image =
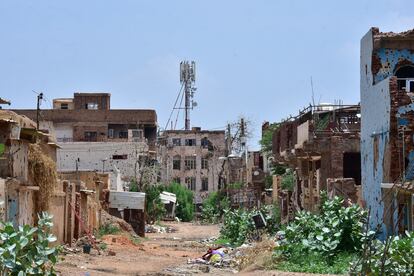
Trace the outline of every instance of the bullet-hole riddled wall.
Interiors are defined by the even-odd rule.
[[[407,189],[402,196],[401,189],[404,183],[414,181],[414,30],[400,33],[381,33],[378,28],[373,28],[361,39],[361,117],[361,155],[363,195],[366,206],[371,212],[371,224],[372,228],[380,227],[381,231],[380,235],[384,237],[389,234],[395,234],[414,229],[413,210],[411,196],[406,195],[412,193]],[[390,192],[390,189],[396,189],[398,193]]]

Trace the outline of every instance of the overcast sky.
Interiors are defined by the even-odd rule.
[[[217,129],[225,126],[227,122],[237,120],[242,114],[251,120],[255,135],[251,142],[252,148],[256,147],[262,121],[278,121],[297,111],[311,102],[311,75],[313,80],[316,101],[332,103],[340,99],[346,104],[359,103],[359,41],[372,25],[379,27],[381,31],[401,31],[414,28],[414,0],[372,1],[359,0],[335,1],[272,1],[211,0],[175,1],[171,0],[91,1],[33,1],[1,0],[0,8],[0,96],[10,100],[13,108],[36,108],[36,95],[31,90],[42,91],[49,100],[42,104],[42,108],[50,108],[52,98],[71,97],[74,92],[110,92],[112,96],[112,108],[147,108],[157,110],[159,126],[164,127],[180,87],[179,76],[179,62],[184,59],[197,61],[197,92],[195,96],[198,106],[192,113],[192,126]],[[180,115],[179,128],[183,127],[184,121]]]

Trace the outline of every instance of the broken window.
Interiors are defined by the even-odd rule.
[[[61,103],[60,109],[65,110],[69,109],[68,108],[68,103]]]
[[[173,146],[181,146],[181,139],[179,138],[173,138],[172,141]]]
[[[196,139],[185,139],[185,146],[196,146]]]
[[[196,169],[196,157],[194,156],[187,156],[189,157],[185,157],[185,170],[189,170]]]
[[[84,132],[84,137],[85,141],[96,142],[97,140],[97,132],[93,132],[87,131],[88,132]]]
[[[412,66],[402,66],[404,67],[400,67],[395,73],[395,75],[398,79],[397,82],[398,86],[398,90],[402,90],[408,92],[414,92],[414,67]]]
[[[355,181],[356,185],[361,185],[361,157],[360,152],[345,152],[343,155],[343,177],[346,178],[353,178]]]
[[[114,160],[124,160],[128,159],[128,158],[127,154],[124,154],[120,155],[113,155],[112,158]]]
[[[201,169],[208,169],[208,159],[206,158],[202,158],[201,163]]]
[[[202,178],[202,183],[201,183],[202,185],[201,190],[204,191],[208,191],[208,178]]]
[[[179,156],[174,156],[173,159],[173,170],[181,170],[181,157]]]
[[[196,187],[196,181],[195,177],[186,177],[185,180],[186,185],[187,183],[187,188],[190,190],[195,191]]]

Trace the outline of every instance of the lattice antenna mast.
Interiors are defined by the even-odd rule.
[[[190,110],[197,106],[197,103],[193,100],[196,89],[195,84],[196,67],[194,61],[188,62],[190,61],[182,61],[180,64],[180,82],[184,85],[185,101],[185,130],[190,130]]]

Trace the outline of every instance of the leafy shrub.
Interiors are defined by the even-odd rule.
[[[356,253],[351,253],[345,252],[339,253],[336,258],[329,258],[320,252],[310,251],[301,244],[296,244],[290,248],[289,253],[285,253],[284,258],[277,260],[277,256],[275,261],[277,264],[274,268],[284,271],[299,272],[315,273],[326,274],[344,274],[348,273],[349,269],[349,265],[356,257]]]
[[[183,221],[190,221],[193,219],[194,213],[193,192],[180,184],[176,183],[172,183],[172,184],[164,187],[167,192],[173,193],[176,195],[177,199],[176,216]]]
[[[38,227],[32,227],[28,225],[20,226],[16,230],[10,222],[2,223],[0,230],[0,275],[25,275],[29,274],[34,275],[56,275],[54,266],[57,262],[60,247],[50,247],[50,243],[57,241],[56,237],[51,234],[51,229],[53,225],[51,216],[44,212],[39,216]]]
[[[146,186],[145,190],[146,196],[146,217],[147,223],[153,223],[160,220],[161,219],[165,216],[166,212],[165,206],[162,202],[160,198],[160,194],[164,189],[165,187],[161,185],[156,185],[152,186]]]
[[[259,210],[246,210],[242,209],[232,210],[225,210],[224,213],[223,225],[220,230],[220,239],[228,240],[231,244],[235,245],[239,245],[244,243],[248,238],[252,236],[256,233],[254,222],[252,217],[259,212],[262,214],[266,221],[267,225],[265,229],[266,232],[271,234],[277,231],[280,220],[279,212],[277,206],[266,206]]]
[[[235,210],[226,210],[224,214],[224,218],[223,225],[220,231],[221,238],[229,240],[231,244],[240,245],[244,243],[247,238],[249,234],[255,230],[251,212],[241,209]]]
[[[414,275],[414,237],[413,233],[409,233],[407,232],[405,237],[397,237],[399,236],[390,237],[388,243],[387,247],[385,243],[378,240],[374,240],[370,243],[367,257],[362,256],[360,260],[355,262],[351,266],[351,274],[358,275],[366,274],[375,275]]]
[[[218,223],[223,215],[225,210],[229,209],[230,204],[228,198],[225,197],[223,193],[213,192],[208,195],[208,196],[203,202],[201,215],[203,222],[210,223]]]
[[[320,214],[314,214],[304,211],[298,212],[293,222],[288,225],[285,230],[285,240],[281,242],[280,246],[276,248],[275,255],[279,263],[275,265],[279,269],[300,272],[325,273],[344,273],[348,272],[350,263],[360,253],[367,235],[363,231],[367,218],[367,212],[357,205],[353,205],[348,207],[343,207],[343,200],[337,197],[331,200],[327,200],[326,193],[321,195],[322,201]]]
[[[286,246],[301,244],[311,251],[318,251],[324,254],[332,256],[341,251],[348,251],[352,252],[359,251],[362,245],[363,231],[363,227],[367,217],[367,212],[355,204],[347,208],[342,206],[343,200],[337,197],[332,200],[328,200],[323,203],[321,209],[321,214],[311,214],[310,212],[302,211],[299,212],[292,223],[286,229]]]

